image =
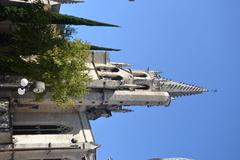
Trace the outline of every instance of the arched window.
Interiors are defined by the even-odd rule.
[[[73,129],[71,128],[66,126],[60,125],[17,125],[13,126],[13,134],[16,135],[24,135],[41,134],[65,134],[71,131]]]

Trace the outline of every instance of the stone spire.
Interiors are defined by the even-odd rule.
[[[208,92],[208,89],[203,88],[193,85],[180,82],[176,82],[171,80],[165,79],[161,79],[160,82],[160,90],[168,92],[171,97],[176,97],[187,96],[196,94],[200,94],[204,92]]]

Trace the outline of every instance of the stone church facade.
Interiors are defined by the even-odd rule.
[[[4,75],[0,75],[0,159],[3,160],[96,160],[96,149],[101,146],[95,141],[89,121],[98,119],[100,117],[108,117],[112,116],[112,112],[120,112],[125,113],[131,111],[130,106],[163,106],[168,107],[176,97],[200,94],[209,90],[194,85],[178,82],[164,78],[157,71],[147,70],[135,70],[131,69],[129,64],[111,62],[107,52],[91,52],[86,65],[88,74],[92,79],[88,85],[89,93],[83,97],[75,98],[75,107],[58,107],[50,98],[50,93],[46,94],[43,101],[36,102],[33,93],[36,86],[28,86],[33,89],[23,94],[19,94],[18,89],[23,87],[22,82],[27,80],[22,77]],[[74,3],[79,1],[63,0],[43,0],[44,3],[51,6],[54,11],[58,12],[61,3]],[[25,2],[20,0],[1,0],[0,5],[20,5]],[[11,22],[5,21],[0,23],[0,31],[4,32],[8,32],[11,26]],[[38,82],[33,82],[26,85],[34,85]]]

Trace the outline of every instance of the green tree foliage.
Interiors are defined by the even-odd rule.
[[[46,24],[50,22],[49,13],[44,10],[44,4],[41,3],[41,1],[36,1],[38,2],[31,4],[33,5],[28,5],[24,7],[10,6],[0,6],[0,21],[9,20],[13,22],[30,23],[28,22],[41,24],[44,23]],[[34,17],[36,18],[33,18]]]
[[[86,93],[87,89],[87,84],[90,80],[86,71],[87,71],[85,64],[88,57],[89,51],[89,45],[78,40],[70,42],[67,41],[63,42],[61,47],[55,46],[51,49],[39,55],[30,57],[12,56],[0,56],[0,72],[4,72],[7,74],[21,75],[26,77],[32,80],[38,80],[42,81],[51,86],[52,98],[58,105],[68,104],[73,102],[73,98],[82,96]]]
[[[38,54],[43,52],[49,49],[56,44],[61,44],[61,39],[57,38],[50,39],[49,34],[48,33],[45,39],[41,37],[43,37],[45,32],[38,35],[38,32],[34,34],[29,34],[29,33],[33,32],[30,30],[32,29],[26,28],[27,26],[22,28],[27,29],[27,31],[22,29],[19,29],[18,34],[14,33],[19,36],[15,36],[12,34],[1,34],[0,32],[0,55],[15,55],[19,54],[24,55]],[[92,51],[120,51],[120,49],[109,48],[100,46],[92,45],[89,44],[89,50]],[[64,39],[69,39],[67,38],[73,34],[71,33],[76,31],[69,30],[68,26],[66,29]],[[32,41],[32,37],[33,38],[38,41]],[[21,36],[22,34],[26,35],[25,36]],[[25,34],[23,33],[27,33],[28,34]]]
[[[28,23],[55,24],[64,24],[77,25],[96,26],[101,26],[118,27],[117,25],[109,24],[83,18],[62,14],[50,12],[47,12],[43,10],[43,6],[44,5],[39,2],[25,7],[24,8],[12,6],[0,6],[0,21],[9,20],[13,21],[14,22]],[[31,17],[37,17],[38,21],[37,21],[33,18]],[[42,17],[42,21],[38,20]]]
[[[62,47],[55,47],[44,54],[37,57],[37,63],[34,64],[37,71],[32,75],[35,80],[41,75],[41,80],[52,86],[52,91],[53,95],[52,96],[53,100],[57,102],[57,104],[61,105],[65,103],[71,103],[72,98],[79,97],[83,96],[87,90],[87,84],[90,80],[86,71],[87,70],[85,64],[87,57],[88,59],[88,54],[89,46],[81,41],[76,41],[72,42],[65,42]]]
[[[52,25],[48,24],[49,20],[48,13],[44,11],[44,7],[42,3],[38,2],[31,5],[26,8],[20,8],[12,6],[8,7],[0,6],[0,20],[4,18],[12,21],[14,30],[11,34],[5,34],[1,39],[5,40],[3,44],[5,49],[0,48],[1,54],[7,53],[11,55],[15,55],[14,54],[27,56],[31,55],[40,54],[50,49],[55,45],[60,45],[61,41],[59,37],[59,33],[57,33]],[[28,22],[30,18],[32,23],[20,23],[19,19],[23,21],[20,22]],[[8,42],[8,48],[5,47]]]
[[[0,48],[0,73],[3,74],[23,76],[31,80],[37,80],[45,82],[49,86],[48,91],[50,90],[52,96],[52,100],[56,102],[59,105],[69,104],[72,103],[74,98],[83,96],[87,91],[87,83],[91,80],[88,76],[85,64],[89,53],[90,45],[79,40],[74,40],[70,41],[68,38],[72,33],[71,29],[64,35],[57,31],[56,28],[49,24],[49,13],[45,12],[41,3],[35,3],[33,8],[18,8],[14,7],[4,8],[0,5],[0,20],[10,19],[13,23],[14,27],[14,31],[9,34],[1,34],[0,41],[1,41]],[[7,54],[2,54],[5,50]],[[25,23],[18,23],[23,22]]]

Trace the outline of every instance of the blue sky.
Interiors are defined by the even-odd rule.
[[[122,52],[115,52],[111,54],[113,61],[127,62],[136,65],[132,68],[160,70],[163,76],[179,81],[191,83],[211,89],[218,89],[217,93],[211,93],[175,99],[169,108],[161,107],[131,107],[136,111],[128,114],[115,114],[110,118],[101,118],[91,123],[97,143],[103,145],[98,150],[98,159],[103,160],[111,156],[115,160],[145,160],[154,157],[186,157],[198,160],[215,160],[240,159],[240,109],[239,102],[240,78],[239,73],[240,61],[240,0],[137,0],[133,3],[126,0],[111,1],[107,0],[87,0],[84,4],[62,6],[61,12],[77,16],[120,25],[122,28],[96,27],[77,27],[78,32],[77,37],[97,45],[122,49]]]

